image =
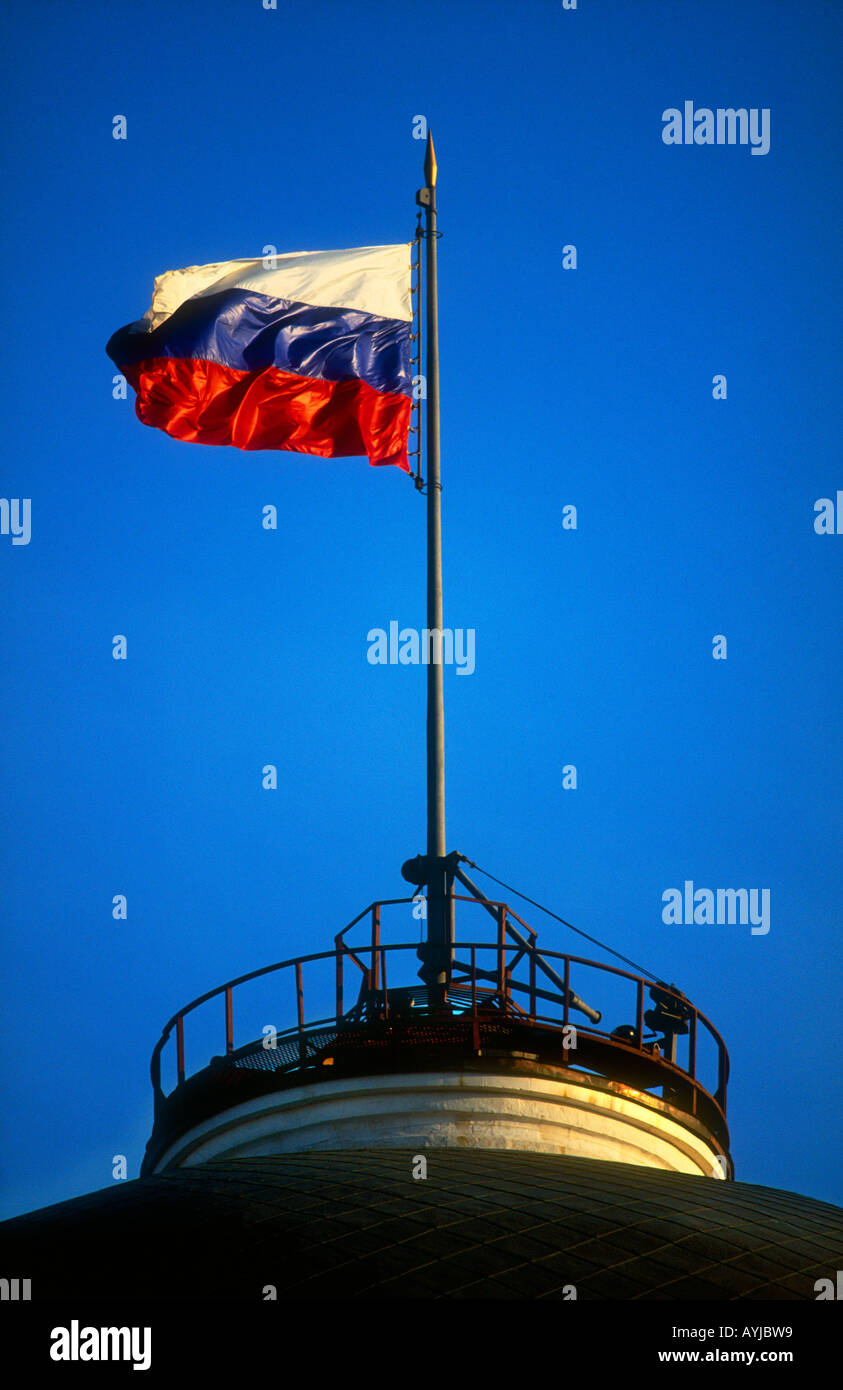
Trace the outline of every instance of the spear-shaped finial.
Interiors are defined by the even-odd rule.
[[[425,174],[426,184],[429,188],[434,188],[436,184],[437,174],[437,164],[433,142],[432,133],[428,130],[424,169]]]

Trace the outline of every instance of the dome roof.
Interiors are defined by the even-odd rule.
[[[723,1182],[608,1161],[522,1152],[426,1148],[427,1177],[414,1179],[411,1150],[318,1151],[215,1162],[154,1174],[7,1221],[1,1226],[6,1262],[32,1276],[33,1297],[110,1296],[116,1249],[130,1254],[120,1262],[121,1297],[150,1299],[219,1298],[254,1301],[272,1284],[279,1299],[451,1298],[564,1299],[573,1284],[578,1300],[813,1300],[815,1282],[843,1262],[843,1210],[803,1196],[745,1183]]]

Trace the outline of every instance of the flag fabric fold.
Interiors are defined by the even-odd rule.
[[[105,351],[135,390],[138,418],[182,441],[240,447],[245,450],[276,449],[332,457],[367,455],[372,465],[394,464],[409,472],[407,444],[412,402],[410,343],[412,316],[410,289],[412,243],[328,252],[288,253],[260,259],[231,261],[167,272],[156,279],[152,305],[143,319],[116,332]]]

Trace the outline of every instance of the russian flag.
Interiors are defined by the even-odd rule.
[[[279,449],[327,457],[367,455],[372,465],[394,464],[409,472],[407,441],[412,403],[411,353],[411,243],[325,252],[296,252],[169,271],[155,279],[153,302],[143,319],[115,332],[105,350],[136,392],[136,412],[141,421],[185,442],[235,446],[244,450]]]

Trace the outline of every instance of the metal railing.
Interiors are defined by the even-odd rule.
[[[663,1039],[648,1026],[645,1011],[647,991],[653,996],[654,981],[610,965],[537,947],[536,932],[505,904],[455,895],[455,903],[482,906],[495,922],[494,940],[462,940],[455,934],[451,977],[443,993],[417,983],[419,942],[386,943],[382,938],[383,909],[418,902],[411,897],[373,902],[335,937],[334,949],[277,962],[231,980],[191,1001],[168,1021],[151,1057],[151,1073],[157,1120],[191,1081],[186,1064],[186,1024],[201,1006],[219,998],[223,1006],[219,1037],[225,1049],[192,1074],[218,1079],[226,1066],[297,1074],[348,1057],[355,1047],[388,1037],[394,1042],[411,1041],[423,1024],[427,1042],[461,1039],[476,1051],[502,1030],[533,1038],[547,1060],[547,1045],[560,1064],[648,1090],[661,1087],[665,1098],[726,1134],[726,1100],[729,1066],[727,1047],[711,1022],[682,995],[659,983],[658,994],[683,1017],[677,1031],[687,1040],[685,1061],[668,1058]],[[240,1047],[235,1046],[235,992],[268,975],[279,976],[276,998],[296,1021],[273,1033],[271,1045],[253,1033]],[[608,976],[621,985],[631,1021],[608,1031],[599,1012],[576,994],[586,977],[608,989]],[[161,1087],[162,1054],[172,1039],[175,1046],[176,1085],[168,1096]],[[698,1073],[700,1044],[706,1036],[714,1046],[713,1074],[703,1083]],[[319,964],[323,983],[312,992],[316,1016],[309,1016],[305,982]],[[367,917],[370,925],[364,941],[352,944],[345,938]],[[332,983],[326,989],[325,970],[331,961]],[[573,1020],[571,1014],[584,1015],[588,1023]]]

